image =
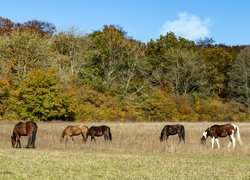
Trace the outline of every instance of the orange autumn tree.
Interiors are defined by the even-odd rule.
[[[19,103],[17,107],[17,111],[20,117],[24,119],[41,120],[46,120],[44,121],[51,120],[74,120],[75,117],[74,108],[71,108],[72,101],[71,100],[71,96],[63,93],[57,80],[57,72],[54,70],[37,70],[28,74],[27,80],[22,83],[20,88],[19,99]]]

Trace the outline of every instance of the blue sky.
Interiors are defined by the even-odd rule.
[[[81,32],[86,33],[90,33],[96,30],[102,29],[103,25],[107,25],[112,24],[121,26],[127,33],[135,39],[147,42],[151,39],[158,39],[160,34],[164,34],[169,31],[173,31],[177,36],[181,36],[193,40],[195,40],[206,37],[212,37],[216,43],[223,43],[227,45],[242,45],[250,44],[250,0],[241,0],[237,1],[231,0],[211,0],[207,1],[197,0],[136,0],[48,0],[11,0],[9,1],[1,0],[0,12],[0,16],[10,19],[15,22],[23,22],[36,19],[53,23],[57,28],[58,31],[66,31],[72,27],[76,27]]]

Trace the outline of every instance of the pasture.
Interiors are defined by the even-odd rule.
[[[0,179],[101,179],[99,178],[108,179],[250,179],[250,147],[248,142],[250,141],[250,124],[246,123],[234,123],[239,125],[243,144],[242,148],[237,141],[235,149],[229,149],[226,147],[228,143],[228,138],[220,139],[221,150],[211,149],[211,139],[209,138],[203,147],[199,141],[205,128],[215,123],[180,123],[185,126],[186,134],[186,139],[185,143],[179,143],[179,136],[170,136],[167,142],[160,143],[159,138],[161,130],[165,124],[176,124],[174,123],[114,123],[110,122],[104,123],[54,122],[37,122],[38,126],[36,145],[37,149],[26,149],[27,141],[27,137],[21,137],[22,149],[15,149],[11,147],[10,137],[14,126],[16,122],[6,121],[0,122]],[[82,136],[76,136],[73,143],[70,139],[67,145],[60,142],[61,134],[65,127],[71,124],[83,124],[89,127],[93,125],[107,125],[111,128],[112,136],[112,142],[105,142],[103,137],[96,137],[96,143],[90,141],[90,137],[85,145],[82,141]]]

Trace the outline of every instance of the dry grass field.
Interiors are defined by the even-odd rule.
[[[67,122],[38,122],[38,129],[36,145],[37,149],[26,149],[27,138],[22,136],[21,141],[23,148],[19,149],[14,149],[11,147],[10,138],[15,122],[7,121],[2,121],[0,124],[0,179],[101,179],[202,179],[250,179],[250,147],[248,142],[250,142],[250,124],[246,123],[236,123],[240,128],[243,144],[243,148],[236,144],[236,149],[229,149],[226,147],[228,143],[228,138],[220,139],[221,150],[211,149],[211,139],[208,139],[205,146],[200,145],[200,139],[204,130],[214,123],[180,123],[185,126],[186,132],[186,140],[185,144],[179,144],[178,136],[170,136],[166,143],[159,143],[159,137],[161,130],[165,124],[175,124],[173,123],[84,123],[88,126],[105,124],[110,126],[113,137],[112,142],[104,142],[103,137],[96,138],[97,142],[90,142],[90,137],[86,144],[82,143],[82,139],[80,136],[76,137],[74,142],[70,141],[67,146],[60,142],[61,133],[68,124],[81,124],[76,122],[71,123]]]

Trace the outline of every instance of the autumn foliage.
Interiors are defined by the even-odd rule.
[[[66,32],[56,32],[56,28],[52,23],[34,20],[22,23],[13,22],[9,19],[0,17],[0,119],[27,119],[48,121],[52,120],[79,121],[188,121],[196,122],[201,121],[249,121],[250,106],[250,76],[249,47],[243,46],[229,46],[217,44],[211,39],[201,40],[197,43],[181,37],[176,37],[174,33],[170,32],[146,44],[127,36],[126,32],[120,27],[112,25],[106,25],[101,29],[88,34],[82,34],[73,28]]]

